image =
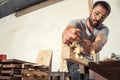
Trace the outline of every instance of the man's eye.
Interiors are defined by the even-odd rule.
[[[106,17],[102,16],[101,15],[101,19],[104,19]]]
[[[96,15],[99,15],[99,12],[95,12]]]
[[[101,20],[102,19],[105,17],[101,16]]]

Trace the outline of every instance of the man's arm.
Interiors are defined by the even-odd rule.
[[[106,37],[102,34],[98,34],[95,40],[96,41],[92,43],[92,49],[94,49],[96,53],[100,51],[103,47],[104,45],[107,41],[108,40],[104,38]]]
[[[62,34],[62,42],[65,44],[70,44],[70,43],[75,41],[79,42],[80,40],[79,36],[80,38],[80,29],[77,28],[71,25],[68,25],[65,29]]]

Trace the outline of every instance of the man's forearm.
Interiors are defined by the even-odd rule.
[[[100,51],[103,47],[104,45],[101,40],[97,40],[99,41],[94,41],[96,42],[92,43],[92,49],[94,49],[96,53]]]

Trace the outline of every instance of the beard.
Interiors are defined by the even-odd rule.
[[[89,22],[91,26],[95,28],[101,24],[101,22],[97,20],[93,20],[91,17],[91,16],[87,19],[89,19]],[[97,21],[96,22],[96,23],[93,22]]]

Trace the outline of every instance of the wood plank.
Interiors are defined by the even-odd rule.
[[[4,64],[9,63],[15,63],[19,64],[26,63],[31,63],[26,61],[15,59],[8,59],[6,60],[2,60],[1,62],[2,64],[6,63]]]
[[[101,62],[89,62],[89,68],[99,74],[105,77],[106,79],[111,80],[120,80],[120,75],[119,77],[120,69],[120,61],[104,61],[106,62],[103,61]]]
[[[16,69],[12,70],[14,69],[8,69],[10,70],[1,70],[1,74],[2,74],[6,75],[4,74],[8,75],[21,74],[21,70],[19,69],[14,70]]]
[[[75,63],[77,64],[81,64],[85,66],[88,66],[89,60],[84,57],[82,58],[76,58],[75,53],[74,53],[72,48],[71,48],[67,45],[63,44],[62,51],[62,55],[64,59]]]
[[[43,65],[47,66],[50,71],[51,69],[52,55],[53,51],[50,49],[43,49],[45,50],[41,50],[38,55],[37,60],[36,62],[38,63],[36,64]]]
[[[22,69],[21,72],[21,74],[32,74],[38,76],[47,76],[48,74],[49,73],[38,70],[32,70]]]
[[[13,64],[9,63],[11,64],[2,64],[1,68],[3,69],[4,67],[4,69],[7,68],[22,68],[22,64]]]
[[[20,80],[48,80],[48,77],[44,76],[42,76],[36,77],[38,76],[34,77],[36,76],[33,76],[29,77],[22,77],[22,79]]]
[[[0,76],[0,80],[21,80],[23,78],[19,77],[9,76]]]

